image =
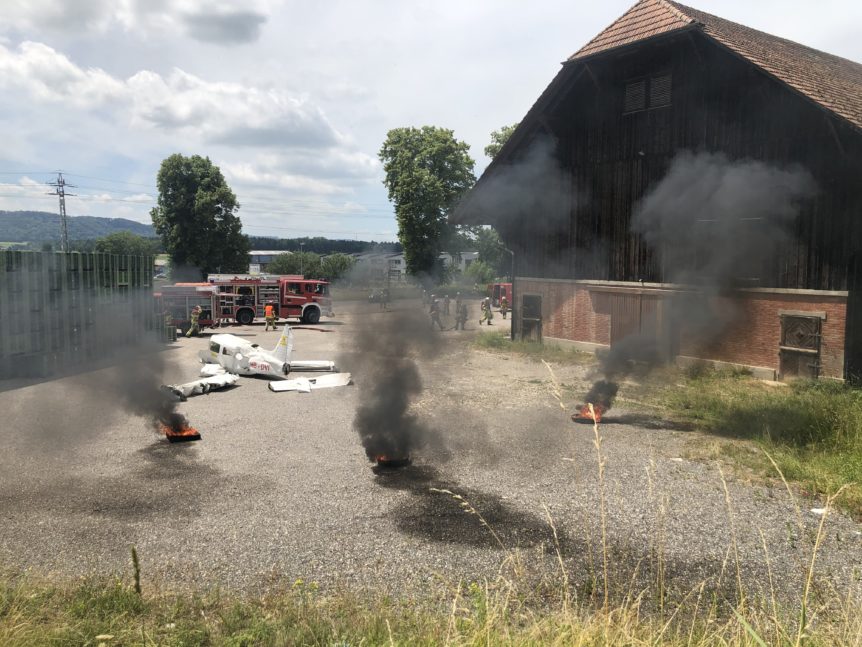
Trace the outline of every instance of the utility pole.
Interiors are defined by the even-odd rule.
[[[57,195],[59,199],[59,206],[61,233],[61,251],[65,252],[69,252],[68,228],[65,203],[65,199],[66,195],[73,196],[76,194],[67,194],[64,188],[69,187],[75,188],[75,185],[68,185],[64,179],[62,173],[58,172],[57,181],[46,183],[51,186],[56,190],[48,195]]]
[[[304,247],[305,243],[299,243],[300,247],[300,254],[301,272],[300,272],[303,276],[304,279]]]

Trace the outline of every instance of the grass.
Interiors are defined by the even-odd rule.
[[[832,381],[798,381],[785,386],[766,384],[742,373],[696,369],[687,373],[666,373],[667,380],[645,386],[637,398],[658,405],[672,413],[674,418],[691,423],[700,429],[727,438],[751,441],[755,444],[723,443],[721,453],[765,474],[774,474],[774,467],[764,451],[772,457],[787,479],[800,483],[807,492],[825,495],[846,486],[837,503],[857,518],[862,516],[862,390]]]
[[[535,361],[543,361],[561,364],[587,364],[595,361],[595,355],[552,343],[544,343],[528,341],[511,340],[508,331],[496,331],[480,332],[475,336],[474,347],[481,349],[504,353],[512,353],[525,356]],[[504,321],[501,319],[495,319],[495,321]]]
[[[823,604],[806,606],[808,614],[817,614],[817,623],[800,623],[801,613],[791,613],[764,601],[724,602],[708,595],[703,585],[696,587],[678,603],[659,613],[648,609],[649,591],[632,594],[611,603],[600,593],[580,597],[564,583],[539,587],[525,585],[511,569],[492,582],[451,582],[445,594],[430,600],[394,599],[375,593],[324,592],[299,580],[291,587],[265,595],[252,597],[221,591],[136,593],[132,584],[109,578],[88,578],[59,584],[43,582],[31,576],[0,576],[0,643],[6,647],[85,645],[170,645],[183,646],[332,645],[336,646],[412,645],[531,645],[638,645],[705,646],[803,645],[858,645],[862,637],[862,619],[853,603],[840,600],[828,615]]]

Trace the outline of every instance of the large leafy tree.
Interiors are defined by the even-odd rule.
[[[136,235],[126,231],[121,231],[112,233],[96,240],[94,248],[96,252],[114,254],[144,256],[153,255],[158,252],[158,242],[154,239],[150,239]]]
[[[266,267],[266,273],[271,274],[298,275],[302,274],[306,278],[319,278],[321,275],[321,259],[319,255],[312,252],[296,252],[292,253],[286,253],[277,255]]]
[[[511,125],[502,127],[498,130],[493,131],[490,135],[491,141],[484,149],[484,154],[493,160],[503,147],[518,126],[519,122]]]
[[[157,176],[157,184],[159,192],[158,206],[151,211],[154,227],[161,238],[175,268],[195,267],[204,275],[211,272],[238,273],[247,271],[250,246],[247,236],[242,234],[240,218],[235,214],[240,205],[219,169],[207,158],[196,155],[189,157],[175,154],[163,160]]]
[[[390,130],[379,154],[385,173],[384,183],[388,190],[389,198],[394,204],[399,230],[399,239],[403,246],[408,273],[435,276],[439,271],[438,257],[451,238],[452,230],[447,220],[448,215],[461,197],[475,183],[474,162],[469,155],[469,145],[456,140],[452,130],[429,126],[420,128],[408,127]]]

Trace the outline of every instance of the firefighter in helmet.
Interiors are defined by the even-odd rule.
[[[468,316],[468,312],[467,305],[459,299],[458,304],[456,307],[456,319],[455,330],[465,330],[465,326]]]
[[[483,300],[481,307],[482,311],[482,316],[480,320],[479,325],[486,321],[487,321],[488,325],[492,325],[493,313],[492,309],[491,300],[489,296]]]
[[[197,305],[192,310],[190,314],[190,327],[186,334],[186,337],[198,336],[200,333],[199,318],[202,311],[201,306]]]
[[[502,314],[502,318],[505,320],[507,317],[507,313],[509,308],[508,299],[504,293],[500,298],[500,310]]]
[[[265,327],[265,331],[269,330],[271,325],[273,330],[276,330],[276,320],[275,309],[274,305],[272,301],[268,301],[265,307],[264,312],[266,325]]]
[[[435,298],[432,298],[430,308],[431,326],[432,330],[436,324],[441,331],[445,329],[440,319],[441,310],[439,300]]]

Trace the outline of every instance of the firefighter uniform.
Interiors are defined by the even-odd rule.
[[[465,330],[465,326],[468,316],[467,305],[461,301],[456,308],[456,318],[455,329]]]
[[[175,342],[177,339],[177,330],[174,322],[172,313],[167,309],[164,314],[165,338],[167,342]]]
[[[190,327],[186,334],[186,337],[196,336],[200,334],[199,319],[202,310],[199,306],[195,306],[192,310],[190,314]]]
[[[492,325],[493,313],[490,298],[486,298],[482,303],[482,316],[480,320],[479,325],[480,325],[487,320],[488,326]]]
[[[507,298],[505,295],[502,295],[500,299],[500,309],[502,314],[502,318],[505,320],[507,318],[508,306],[509,306]]]
[[[273,330],[276,330],[276,320],[274,308],[273,304],[270,303],[266,305],[264,310],[266,326],[265,327],[265,331],[269,330],[271,325]]]
[[[444,330],[443,324],[440,319],[440,305],[438,299],[432,300],[430,308],[431,324],[432,330],[435,324],[439,326],[440,330]]]
[[[443,307],[443,314],[448,315],[450,314],[450,299],[448,295],[448,294],[444,296]]]

